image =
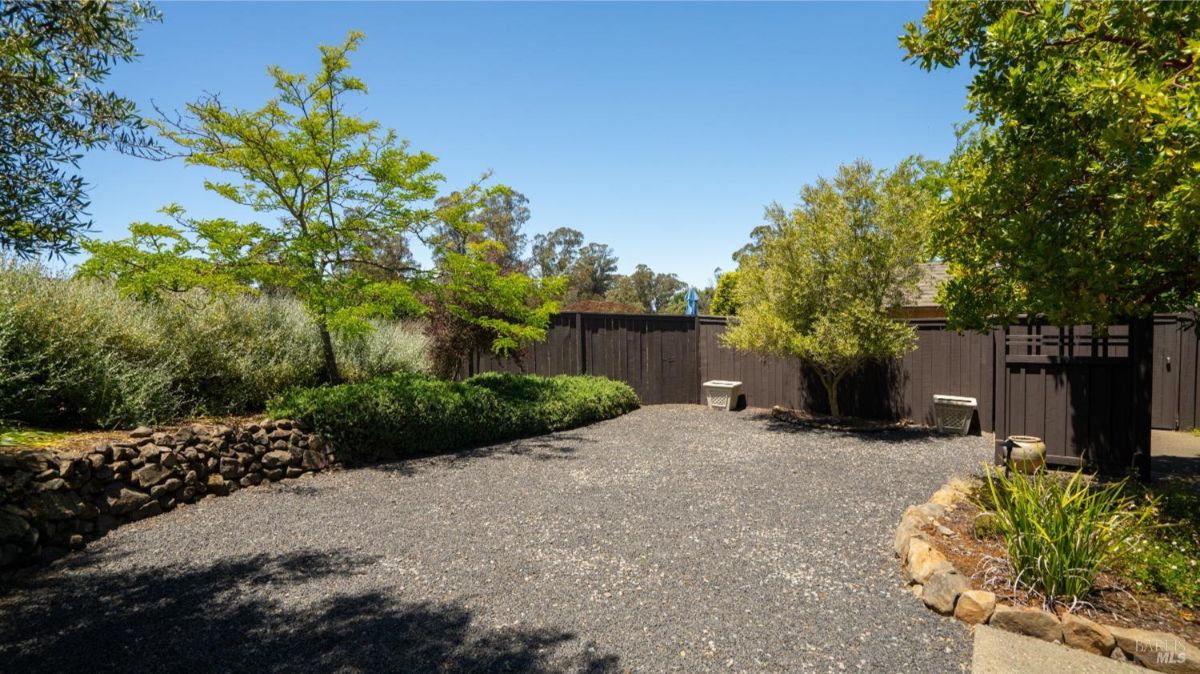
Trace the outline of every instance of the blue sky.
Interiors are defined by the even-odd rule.
[[[368,38],[353,60],[355,74],[365,80],[371,92],[358,100],[360,114],[394,128],[417,148],[437,155],[449,189],[464,185],[486,170],[530,198],[529,235],[567,225],[615,248],[622,273],[643,262],[701,287],[710,282],[714,267],[733,268],[730,254],[744,243],[770,201],[792,204],[801,185],[833,172],[838,164],[862,157],[886,167],[913,153],[944,159],[954,147],[954,125],[963,122],[968,71],[927,73],[904,61],[896,39],[906,21],[920,19],[921,3],[611,4],[160,3],[164,22],[147,26],[139,41],[141,60],[116,67],[108,83],[149,111],[151,101],[172,110],[206,92],[217,92],[232,105],[258,106],[272,94],[265,70],[270,63],[306,73],[316,69],[318,43],[340,43],[351,29],[364,31]],[[150,162],[108,153],[92,153],[83,161],[97,237],[119,237],[131,221],[160,219],[155,210],[176,201],[199,217],[243,214],[201,188],[208,171],[174,162]]]

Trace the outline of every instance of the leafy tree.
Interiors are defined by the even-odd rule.
[[[275,227],[222,220],[190,221],[172,206],[179,226],[136,227],[128,240],[91,246],[94,257],[84,265],[83,273],[110,277],[139,295],[190,283],[216,289],[233,282],[284,290],[300,299],[314,318],[323,345],[326,376],[331,382],[341,379],[330,334],[336,331],[351,337],[371,329],[370,319],[425,312],[421,296],[447,297],[446,287],[462,296],[443,302],[455,307],[472,306],[466,292],[480,293],[484,283],[491,283],[502,311],[480,318],[500,352],[545,333],[548,324],[533,285],[501,274],[482,252],[499,248],[498,244],[471,244],[466,252],[434,251],[445,262],[435,271],[419,269],[407,255],[381,257],[372,244],[425,236],[436,220],[476,234],[483,227],[471,218],[494,192],[473,184],[441,208],[429,208],[442,177],[433,171],[434,156],[410,151],[394,132],[345,112],[349,95],[366,92],[365,84],[348,73],[348,57],[363,37],[353,33],[341,47],[321,46],[321,68],[313,78],[270,68],[278,96],[256,110],[232,109],[212,95],[189,105],[187,118],[155,122],[161,133],[179,146],[188,163],[213,167],[236,175],[241,182],[208,181],[206,187],[229,200],[277,218]],[[530,311],[510,311],[509,301],[519,290],[529,290]],[[370,267],[387,274],[365,274]]]
[[[486,247],[487,260],[507,271],[525,271],[529,265],[523,258],[527,237],[521,230],[530,217],[527,198],[522,194],[504,186],[498,186],[484,192],[482,199],[467,199],[468,209],[452,221],[441,220],[434,224],[435,233],[431,242],[436,249],[452,250],[460,254],[466,254],[470,244],[492,241],[501,245]],[[452,213],[463,203],[464,195],[456,193],[438,200],[438,206]]]
[[[950,264],[951,278],[942,291],[941,301],[956,324],[980,328],[1013,321],[1024,312],[1044,315],[1057,324],[1107,324],[1118,318],[1145,317],[1156,311],[1177,311],[1194,302],[1200,281],[1200,189],[1195,176],[1200,163],[1200,104],[1196,60],[1200,45],[1200,14],[1191,3],[1101,2],[931,3],[920,25],[909,24],[901,41],[908,58],[927,70],[957,67],[965,61],[975,74],[966,99],[975,120],[963,136],[946,173],[947,204],[934,232],[934,249]]]
[[[575,260],[568,271],[569,285],[567,297],[571,301],[582,299],[603,299],[613,285],[615,279],[618,260],[608,245],[592,242],[580,248]]]
[[[718,278],[716,287],[712,297],[711,310],[714,315],[732,316],[737,315],[739,306],[737,296],[738,270],[733,270],[721,274]]]
[[[546,234],[539,234],[534,237],[531,253],[530,266],[537,275],[544,278],[552,276],[566,276],[577,259],[584,242],[584,235],[577,230],[565,227],[561,227]]]
[[[759,252],[741,258],[736,285],[739,316],[723,336],[725,343],[737,349],[803,360],[814,368],[826,390],[832,416],[841,416],[836,393],[840,381],[869,361],[896,358],[916,345],[913,328],[889,316],[920,279],[924,239],[935,205],[935,197],[921,182],[922,174],[916,161],[908,161],[891,171],[876,171],[865,160],[841,166],[832,181],[823,178],[801,190],[800,203],[789,213],[775,205],[766,210],[774,234],[764,238]]]
[[[605,294],[605,299],[641,307],[643,311],[650,313],[664,311],[674,295],[687,287],[675,274],[656,273],[648,265],[638,264],[633,272],[626,276],[618,276],[614,279],[611,289]]]
[[[128,152],[154,152],[132,101],[100,88],[114,64],[131,61],[138,55],[133,42],[143,22],[160,18],[148,2],[59,2],[55,0],[8,0],[0,5],[0,227],[0,247],[25,257],[43,254],[60,255],[76,251],[79,234],[90,226],[83,214],[88,205],[84,178],[74,173],[84,150],[112,146]]]
[[[544,339],[551,315],[560,308],[556,299],[562,295],[566,281],[563,277],[536,279],[519,272],[507,271],[492,261],[495,255],[506,250],[497,240],[469,244],[465,253],[445,250],[439,262],[439,281],[433,284],[426,301],[430,309],[431,360],[434,373],[445,378],[455,378],[460,374],[464,357],[475,351],[488,349],[497,354],[519,357],[519,350],[529,344]]]

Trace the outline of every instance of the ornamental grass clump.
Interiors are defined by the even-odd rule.
[[[1073,603],[1087,596],[1093,587],[1099,572],[1117,567],[1127,556],[1154,512],[1154,501],[1139,503],[1125,493],[1125,481],[1104,485],[1089,484],[1080,471],[1067,478],[1043,472],[1030,476],[1018,472],[1008,475],[989,470],[980,505],[986,511],[994,514],[996,528],[1003,539],[1016,584],[1022,585],[1042,595],[1048,603]]]

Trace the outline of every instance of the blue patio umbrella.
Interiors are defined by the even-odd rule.
[[[698,295],[695,288],[690,287],[686,296],[686,315],[693,316],[697,315],[698,301]]]

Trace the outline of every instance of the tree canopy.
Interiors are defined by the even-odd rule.
[[[966,101],[974,121],[965,129],[945,176],[947,204],[934,232],[935,251],[949,263],[952,278],[943,288],[941,300],[955,324],[980,328],[1013,321],[1022,313],[1041,315],[1056,323],[1105,325],[1116,320],[1182,309],[1194,303],[1200,282],[1200,97],[1197,87],[1196,56],[1200,46],[1200,14],[1191,3],[1098,2],[931,2],[920,25],[909,24],[901,41],[908,58],[928,70],[968,65],[975,72]]]
[[[176,225],[133,225],[129,239],[86,244],[93,257],[81,265],[81,273],[114,278],[119,286],[141,295],[196,286],[219,290],[235,287],[272,288],[299,297],[315,319],[325,351],[326,376],[331,382],[340,379],[330,332],[353,334],[371,330],[371,320],[427,311],[423,299],[436,296],[456,316],[479,304],[471,299],[490,292],[497,298],[494,306],[474,323],[489,335],[495,351],[505,353],[544,336],[553,303],[543,305],[542,282],[503,272],[488,256],[503,253],[505,245],[484,239],[487,226],[476,218],[512,190],[475,184],[434,205],[443,176],[433,171],[434,155],[414,151],[391,130],[346,112],[350,96],[367,92],[365,84],[349,73],[349,57],[363,37],[353,33],[342,46],[321,46],[321,67],[313,77],[269,68],[277,96],[253,111],[229,107],[214,95],[189,104],[185,116],[155,120],[159,132],[176,145],[187,163],[216,168],[235,179],[205,181],[207,189],[273,219],[273,224],[188,219],[178,205],[167,208]],[[443,261],[436,269],[422,269],[413,263],[406,246],[375,248],[378,241],[407,241],[412,238],[434,243],[434,257]],[[464,249],[451,244],[461,240],[471,242]]]
[[[937,200],[925,183],[919,161],[910,160],[891,171],[877,171],[866,161],[840,166],[836,176],[802,187],[799,203],[789,212],[775,203],[766,209],[770,234],[761,238],[756,251],[742,254],[736,279],[737,317],[722,337],[727,346],[761,354],[800,359],[814,368],[826,389],[831,415],[840,416],[837,392],[839,382],[869,361],[896,358],[915,346],[914,328],[891,317],[921,276],[927,230]]]
[[[80,234],[90,226],[85,213],[88,203],[84,178],[76,173],[83,150],[113,146],[129,152],[154,151],[133,102],[101,86],[114,64],[133,60],[138,55],[133,42],[143,22],[158,19],[157,11],[148,2],[60,2],[56,0],[8,0],[0,5],[0,247],[25,258],[43,254],[59,255],[76,252]]]
[[[686,288],[686,284],[674,274],[656,273],[648,265],[638,264],[632,274],[617,276],[605,296],[607,300],[636,306],[646,313],[666,312],[668,305],[675,295]]]

